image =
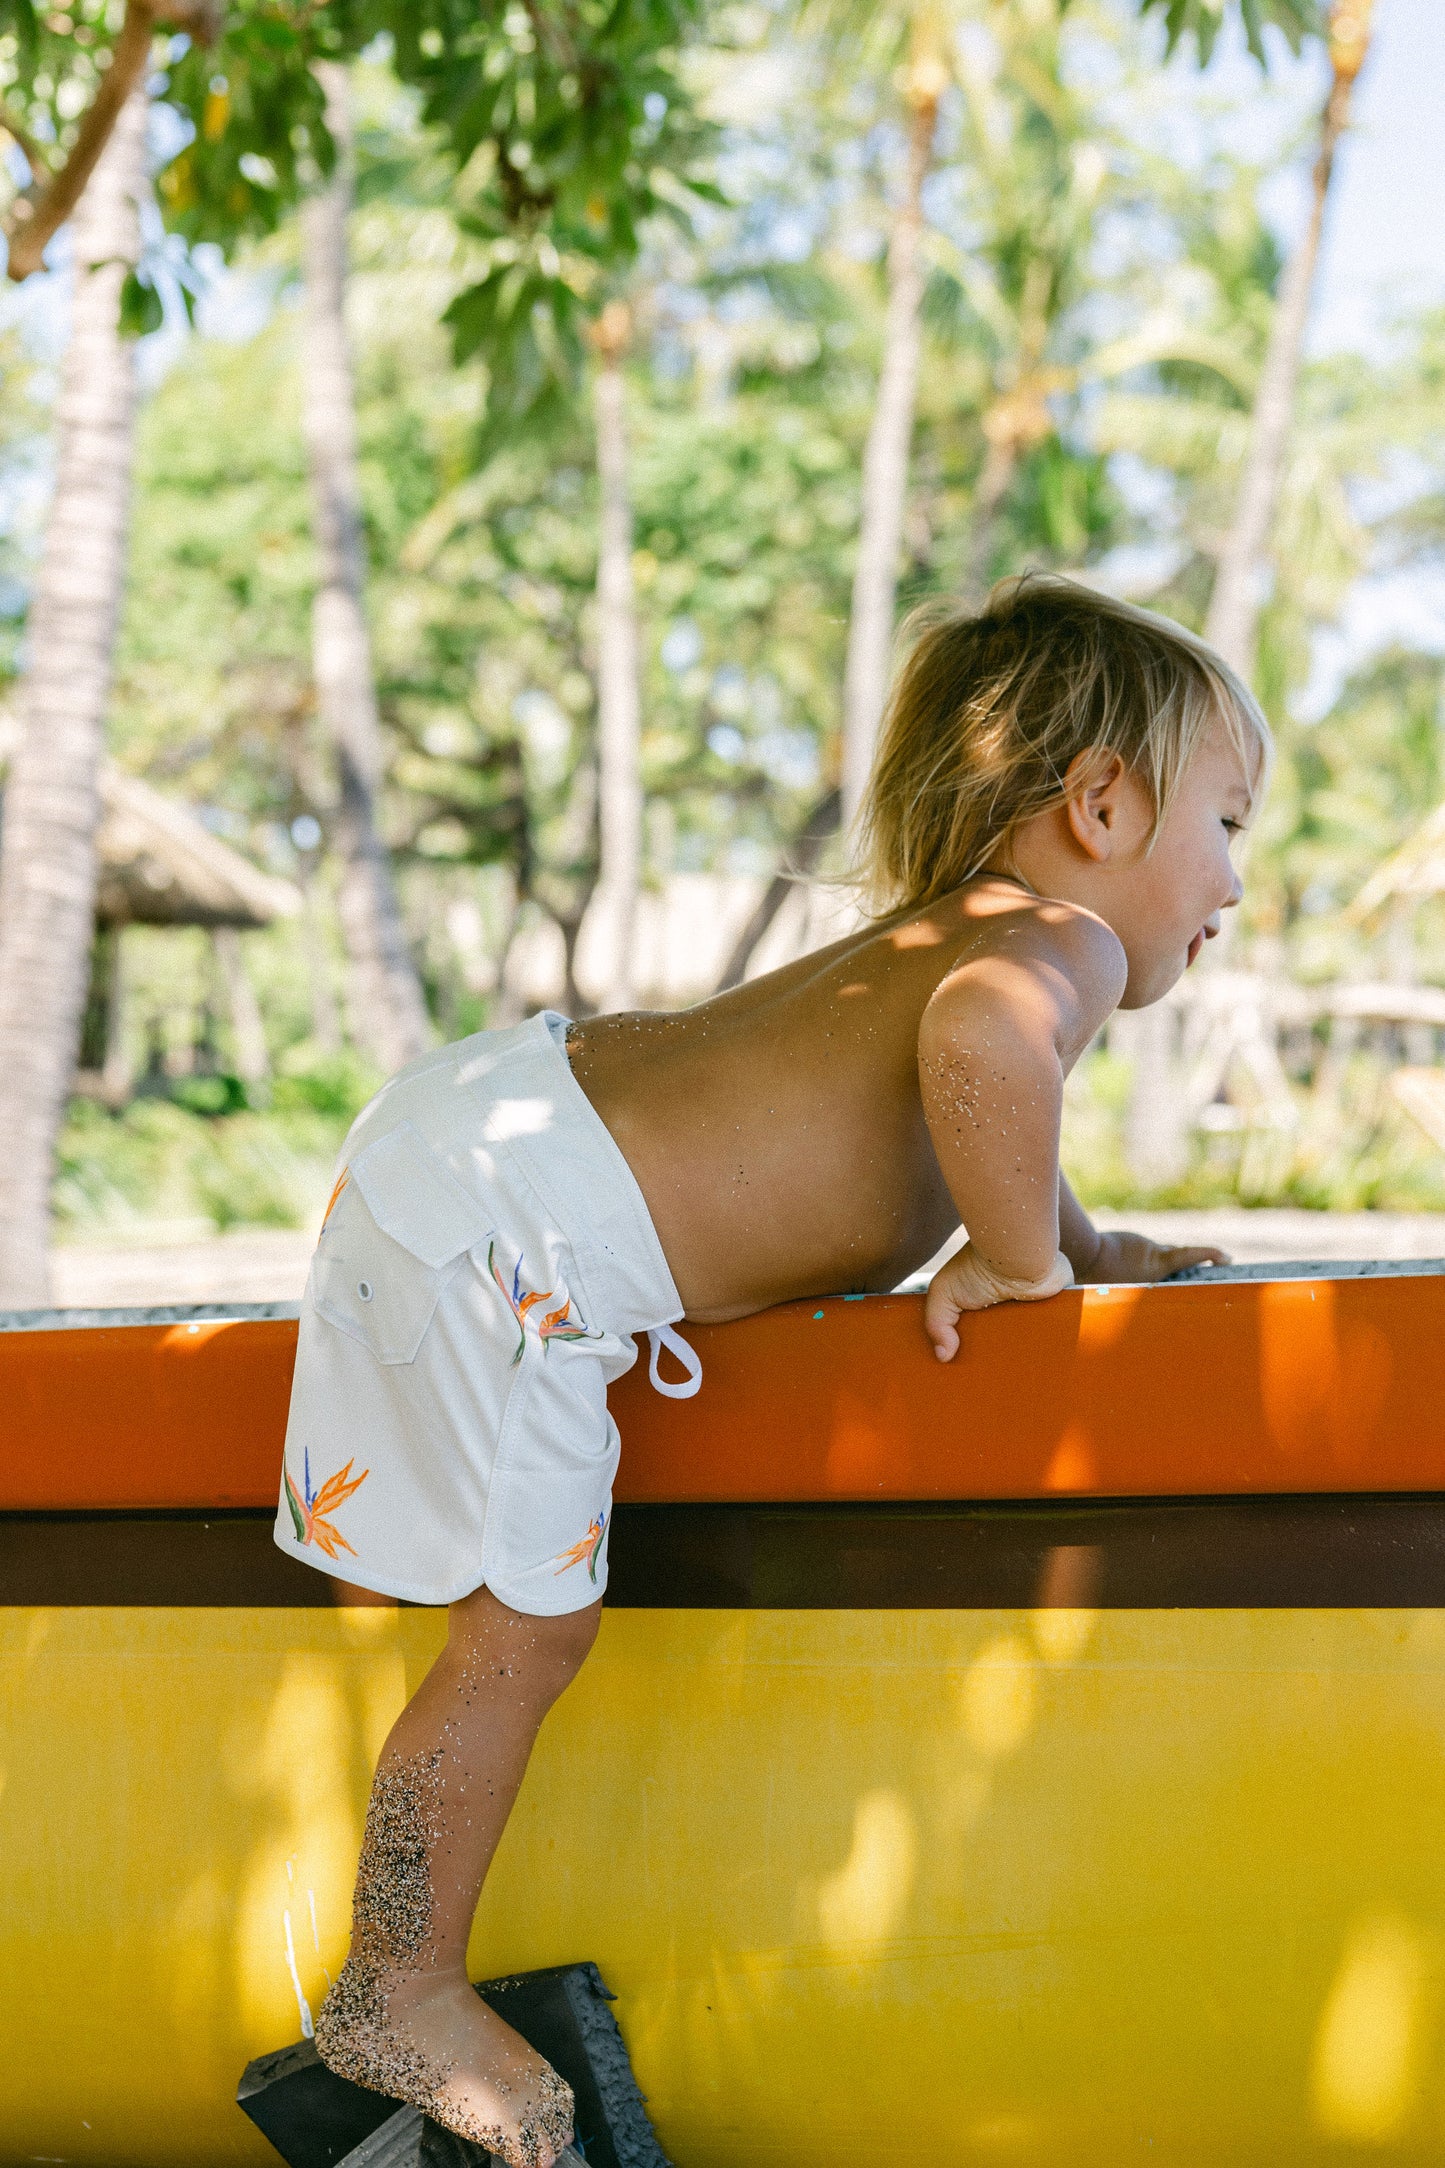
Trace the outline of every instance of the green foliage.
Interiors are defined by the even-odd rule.
[[[188,1076],[176,1080],[170,1092],[173,1103],[193,1114],[216,1117],[237,1113],[248,1106],[247,1089],[240,1078],[222,1073]]]
[[[1389,1096],[1390,1067],[1378,1052],[1358,1054],[1341,1073],[1294,1092],[1299,1124],[1290,1132],[1247,1127],[1193,1138],[1188,1166],[1175,1182],[1143,1190],[1127,1169],[1122,1133],[1132,1079],[1129,1065],[1109,1052],[1087,1055],[1069,1082],[1062,1151],[1072,1184],[1086,1208],[1196,1209],[1239,1204],[1312,1210],[1429,1212],[1445,1210],[1445,1158]]]
[[[1239,14],[1251,52],[1260,60],[1264,59],[1263,31],[1268,25],[1278,28],[1296,51],[1305,36],[1319,33],[1323,27],[1320,0],[1238,0]],[[1228,13],[1225,0],[1138,0],[1141,12],[1163,14],[1170,50],[1186,35],[1193,35],[1201,63],[1207,63]]]
[[[123,336],[131,338],[141,337],[160,329],[164,319],[163,301],[151,275],[132,270],[125,279],[120,297],[120,329]]]
[[[0,88],[7,110],[47,156],[63,155],[79,133],[79,121],[110,61],[112,43],[122,21],[122,9],[112,0],[76,0],[62,11],[36,8],[30,0],[0,0]]]
[[[446,222],[396,188],[359,214],[353,239],[359,414],[376,667],[394,752],[388,831],[419,879],[449,867],[507,865],[564,915],[587,878],[592,826],[575,798],[592,728],[590,617],[595,579],[595,498],[588,435],[526,443],[470,476],[478,394],[475,378],[457,375],[435,321],[469,260]],[[683,862],[710,863],[732,836],[766,852],[785,839],[808,802],[834,728],[856,500],[852,477],[866,414],[847,371],[752,367],[737,395],[703,418],[690,385],[669,386],[642,361],[634,373],[635,570],[646,626],[648,788],[673,807]],[[249,347],[198,340],[143,413],[130,588],[117,680],[116,741],[126,761],[243,822],[236,836],[265,853],[297,812],[325,809],[309,748],[311,542],[297,403],[294,313],[284,309]],[[406,123],[372,72],[361,76],[363,185],[378,141],[394,162]],[[679,670],[660,660],[669,630],[684,619],[697,628],[698,658]],[[845,395],[844,416],[808,413],[810,384],[823,405]],[[738,735],[724,758],[706,742],[717,726]],[[278,276],[275,249],[256,263],[258,276]],[[416,137],[417,171],[430,156]]]
[[[1402,649],[1382,652],[1348,679],[1320,720],[1300,721],[1296,704],[1310,673],[1314,635],[1335,621],[1352,580],[1367,567],[1430,561],[1443,528],[1428,484],[1445,454],[1445,387],[1437,367],[1445,327],[1427,317],[1383,368],[1351,355],[1315,365],[1305,373],[1277,535],[1275,587],[1263,620],[1256,682],[1275,726],[1279,755],[1271,790],[1248,855],[1245,928],[1284,938],[1289,963],[1307,978],[1384,974],[1375,930],[1355,929],[1341,915],[1373,869],[1402,843],[1445,792],[1440,736],[1441,665],[1438,658]],[[1106,443],[1126,413],[1133,439],[1179,479],[1182,530],[1193,550],[1159,600],[1187,622],[1200,623],[1207,590],[1209,534],[1218,529],[1243,449],[1245,419],[1225,390],[1161,383],[1158,394],[1133,393],[1109,402],[1101,418]],[[1419,468],[1416,487],[1390,490],[1367,527],[1359,511],[1364,485],[1377,485],[1407,460]],[[1445,978],[1445,950],[1430,906],[1419,916],[1420,960],[1430,978]]]
[[[505,40],[509,108],[483,102],[466,171],[436,82],[408,94],[374,61],[355,70],[361,132],[352,300],[374,653],[392,758],[383,813],[442,1028],[459,1034],[495,1014],[484,973],[464,984],[449,931],[454,908],[479,913],[489,956],[504,952],[521,902],[572,932],[595,870],[593,628],[597,508],[588,419],[573,382],[584,322],[621,266],[576,248],[572,353],[542,349],[561,321],[538,288],[515,287],[519,345],[489,326],[485,368],[457,370],[441,320],[458,298],[557,247],[555,206],[503,200],[496,144],[518,140],[537,27],[519,10],[455,24],[457,44]],[[1126,139],[1117,86],[1153,61],[1119,12],[987,9],[990,67],[948,103],[930,212],[928,304],[903,588],[905,602],[1031,562],[1095,571],[1117,542],[1168,540],[1178,567],[1140,598],[1198,625],[1244,442],[1280,259],[1257,208],[1260,176],[1219,155],[1180,167]],[[643,221],[629,291],[638,330],[628,376],[651,876],[683,868],[769,870],[831,779],[862,450],[875,386],[885,288],[880,254],[897,143],[877,121],[889,82],[819,86],[810,54],[779,35],[789,90],[775,108],[725,118],[718,141],[731,200],[688,227]],[[196,339],[146,408],[114,738],[123,760],[209,808],[222,831],[280,870],[298,870],[287,824],[330,803],[312,741],[309,613],[314,574],[298,416],[289,229],[246,258],[280,299],[267,330],[246,346]],[[1305,976],[1380,974],[1380,940],[1341,917],[1362,878],[1441,794],[1439,663],[1403,650],[1359,671],[1317,723],[1295,718],[1315,639],[1365,563],[1416,563],[1440,545],[1445,329],[1423,325],[1390,362],[1313,363],[1305,378],[1259,674],[1282,741],[1278,779],[1248,865],[1250,922]],[[317,1054],[296,927],[269,936],[262,999],[278,1066],[270,1112],[229,1111],[225,1077],[178,1079],[122,1118],[77,1112],[66,1210],[112,1220],[154,1191],[176,1213],[295,1215],[371,1080]],[[1385,1096],[1385,1052],[1376,1044],[1316,1084],[1301,1065],[1295,1132],[1211,1135],[1166,1201],[1438,1205],[1442,1163]],[[1069,1155],[1096,1202],[1131,1198],[1121,1145],[1128,1070],[1104,1055],[1087,1064],[1070,1110]],[[980,498],[991,426],[1030,370],[1039,393],[996,506]],[[1360,483],[1380,483],[1398,445],[1421,476],[1370,517]],[[1418,930],[1424,975],[1445,980],[1445,927],[1424,914]],[[190,1023],[170,1037],[168,1075],[183,1065]],[[791,218],[812,236],[805,251],[778,238]],[[323,876],[317,913],[335,944]]]
[[[861,449],[871,403],[882,294],[879,267],[847,247],[860,219],[882,216],[871,174],[847,163],[855,109],[802,99],[733,131],[730,156],[764,156],[838,204],[838,224],[803,263],[768,257],[750,203],[712,217],[705,240],[649,236],[645,271],[691,299],[686,316],[643,312],[631,383],[637,586],[645,628],[644,763],[679,864],[760,863],[795,831],[832,769]],[[918,427],[905,600],[958,584],[980,539],[974,496],[985,452],[984,419],[1016,378],[1021,356],[1051,375],[1046,434],[1023,448],[986,540],[989,574],[1027,562],[1079,566],[1138,531],[1114,486],[1119,451],[1172,476],[1191,555],[1159,600],[1196,621],[1279,262],[1253,203],[1258,179],[1219,160],[1200,179],[1133,154],[1103,122],[1050,8],[1001,22],[995,68],[960,100],[946,143]],[[472,471],[483,384],[452,366],[436,320],[473,283],[479,248],[449,209],[453,153],[378,65],[358,69],[360,185],[353,282],[374,643],[384,711],[395,749],[387,822],[418,903],[447,869],[506,867],[564,918],[588,881],[595,505],[587,421],[574,400],[551,437],[519,432],[479,476]],[[326,803],[309,745],[311,541],[294,369],[295,315],[284,308],[251,347],[198,342],[146,411],[117,733],[126,759],[244,822],[242,835],[286,865],[285,823]],[[1286,558],[1265,658],[1296,681],[1313,612],[1332,607],[1359,530],[1324,536],[1343,571],[1325,580],[1320,518],[1371,454],[1364,425],[1377,378],[1311,378],[1313,470],[1291,484],[1291,501],[1316,527]],[[1171,356],[1094,384],[1089,309],[1126,326],[1169,299],[1174,268],[1159,269],[1162,216],[1191,308]],[[1101,220],[1133,219],[1144,206],[1155,223],[1148,253],[1101,279],[1090,251]],[[513,17],[514,105],[536,56]],[[289,261],[280,235],[254,273],[279,284]],[[1071,15],[1067,36],[1127,38]],[[1264,896],[1278,855],[1272,834],[1256,882]],[[1316,876],[1299,861],[1289,911]],[[1230,370],[1181,357],[1186,350],[1227,357]],[[720,384],[700,357],[727,352]],[[1401,382],[1390,415],[1413,412]]]
[[[1033,449],[1020,464],[993,562],[1001,572],[1029,559],[1075,566],[1099,555],[1119,536],[1122,524],[1121,509],[1104,458],[1073,447],[1054,434]]]
[[[74,1233],[119,1232],[140,1221],[207,1221],[220,1231],[239,1224],[295,1228],[314,1222],[324,1203],[348,1118],[303,1108],[217,1114],[164,1100],[142,1098],[114,1115],[86,1100],[73,1103],[59,1146],[55,1209],[61,1228]]]
[[[250,347],[199,345],[189,366],[177,372],[142,412],[137,449],[137,497],[112,737],[123,758],[164,786],[182,778],[188,794],[240,817],[266,852],[270,829],[311,808],[301,734],[310,706],[309,621],[314,562],[291,346],[294,320],[288,312]],[[266,403],[266,427],[255,426],[258,398]]]
[[[114,1112],[85,1099],[73,1102],[60,1144],[55,1210],[72,1235],[116,1233],[139,1221],[206,1222],[220,1230],[243,1224],[294,1228],[314,1224],[329,1192],[335,1160],[351,1122],[383,1079],[352,1051],[328,1055],[300,1036],[280,1048],[273,1081],[252,1106],[246,1085],[224,1069],[168,1076],[154,1067],[157,1055],[185,1059],[188,1007],[205,988],[195,971],[207,952],[201,935],[130,933],[127,968],[131,989],[131,1037],[151,1040],[152,1071],[132,1103]],[[250,965],[277,1038],[285,1028],[285,932],[251,936]]]
[[[1445,763],[1442,759],[1442,710],[1445,676],[1440,659],[1395,649],[1383,654],[1347,682],[1329,714],[1311,727],[1291,727],[1285,738],[1281,832],[1270,871],[1279,888],[1275,906],[1286,923],[1299,923],[1302,940],[1309,938],[1310,924],[1347,905],[1379,864],[1404,841],[1445,794]]]
[[[282,1061],[271,1092],[271,1104],[280,1115],[308,1113],[349,1124],[385,1080],[350,1047],[330,1055],[304,1044],[290,1050]]]
[[[293,0],[229,0],[223,10],[221,35],[213,46],[176,39],[163,94],[189,124],[192,139],[158,176],[158,196],[169,227],[188,238],[227,242],[270,232],[307,186],[332,167],[334,152],[323,119],[323,93],[313,71],[315,61],[347,51],[356,33],[348,9]]]
[[[359,27],[346,5],[313,5],[310,0],[227,0],[216,42],[202,46],[184,33],[157,41],[162,70],[154,86],[179,120],[182,142],[157,179],[158,198],[169,228],[191,241],[202,238],[225,245],[270,231],[316,175],[329,169],[334,154],[322,120],[322,94],[312,69],[316,60],[353,46]],[[62,11],[38,12],[25,0],[0,3],[0,97],[44,170],[60,165],[75,142],[109,62],[121,15],[113,0],[74,0]],[[130,291],[128,330],[151,330],[157,301],[143,285]]]
[[[679,50],[700,27],[702,0],[567,0],[551,7],[476,11],[447,0],[428,0],[399,10],[393,27],[398,73],[423,93],[423,120],[440,131],[463,177],[461,228],[484,245],[485,267],[447,309],[459,359],[483,353],[491,385],[485,446],[494,451],[522,426],[545,430],[564,424],[585,362],[587,327],[609,283],[636,261],[644,222],[661,214],[679,217],[718,193],[701,169],[713,134],[693,109]]]

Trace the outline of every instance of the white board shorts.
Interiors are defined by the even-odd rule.
[[[275,1542],[296,1559],[378,1593],[426,1604],[448,1604],[484,1586],[511,1609],[560,1616],[594,1602],[604,1590],[619,1433],[607,1410],[606,1387],[636,1361],[635,1332],[653,1334],[652,1381],[679,1398],[698,1389],[701,1366],[670,1327],[683,1308],[641,1192],[620,1151],[573,1076],[564,1050],[568,1020],[548,1012],[510,1029],[478,1034],[409,1065],[365,1107],[349,1134],[303,1300]],[[666,1386],[656,1369],[660,1341],[682,1356],[689,1382]]]

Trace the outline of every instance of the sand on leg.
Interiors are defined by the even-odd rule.
[[[572,2134],[572,2095],[557,2073],[481,2002],[467,1982],[466,1945],[483,1881],[520,1785],[542,1719],[581,1665],[596,1635],[601,1601],[559,1618],[513,1612],[484,1589],[450,1607],[448,1644],[390,1733],[373,1782],[355,1894],[352,1939],[345,1966],[318,2017],[316,2044],[322,2060],[341,2075],[421,2107],[447,2128],[485,2145],[517,2168],[550,2168]]]

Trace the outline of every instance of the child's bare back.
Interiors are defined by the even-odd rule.
[[[721,1322],[799,1296],[889,1290],[931,1258],[959,1226],[960,1212],[944,1171],[956,1111],[987,1121],[1037,1082],[989,1056],[986,989],[1017,979],[1020,993],[1040,971],[1071,988],[1073,1013],[1060,1054],[1061,1074],[1071,1068],[1121,991],[1122,951],[1106,927],[1077,910],[1034,896],[1016,880],[985,876],[925,909],[869,925],[813,955],[680,1014],[634,1013],[593,1019],[575,1027],[567,1045],[574,1073],[637,1176],[690,1319]],[[947,1073],[952,1042],[957,1075]]]

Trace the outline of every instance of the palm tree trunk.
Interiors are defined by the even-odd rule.
[[[900,552],[906,508],[910,456],[921,345],[921,309],[925,280],[922,256],[922,193],[932,158],[941,83],[936,62],[928,73],[915,67],[905,188],[890,237],[883,358],[877,399],[865,450],[858,549],[852,594],[845,673],[841,786],[844,827],[853,823],[866,788],[887,693]]]
[[[214,951],[224,989],[231,1030],[235,1074],[248,1086],[263,1087],[269,1075],[270,1065],[263,1015],[249,974],[239,931],[233,927],[216,927],[212,936]]]
[[[343,1046],[339,1009],[332,986],[331,961],[326,930],[326,913],[314,865],[303,858],[300,879],[303,901],[300,929],[307,979],[311,1035],[319,1051],[328,1057],[340,1054]]]
[[[1333,81],[1322,117],[1308,224],[1285,268],[1273,316],[1232,523],[1220,553],[1204,637],[1247,679],[1254,668],[1259,616],[1266,591],[1268,550],[1276,521],[1326,207],[1338,145],[1347,122],[1352,88],[1368,51],[1372,0],[1336,0],[1329,25]]]
[[[20,699],[21,734],[8,781],[0,865],[0,1135],[0,1307],[42,1306],[48,1299],[49,1196],[56,1139],[71,1085],[89,976],[96,877],[95,844],[103,735],[126,558],[135,390],[133,349],[118,329],[120,290],[138,249],[137,196],[143,182],[147,99],[139,88],[124,106],[82,196],[73,224],[75,279],[70,330],[57,409],[57,478],[28,623],[29,664]]]
[[[340,863],[338,906],[349,967],[352,1035],[387,1071],[397,1069],[426,1048],[430,1034],[420,980],[407,944],[388,851],[378,829],[377,804],[384,768],[384,753],[364,606],[365,565],[358,475],[353,374],[344,313],[347,270],[347,224],[352,197],[351,126],[348,78],[341,63],[323,62],[316,67],[325,92],[327,123],[338,151],[335,174],[303,206],[300,224],[305,307],[303,345],[303,427],[309,460],[319,569],[313,613],[313,666],[321,718],[336,755],[341,799],[333,830]]]
[[[971,602],[981,602],[988,587],[988,568],[993,547],[996,517],[1018,469],[1019,441],[1010,428],[989,429],[990,415],[984,417],[986,452],[970,508],[971,529],[961,584],[963,593]]]
[[[722,993],[742,983],[752,956],[799,883],[807,880],[816,870],[825,847],[838,830],[840,794],[836,788],[828,791],[818,800],[796,838],[788,856],[791,863],[780,866],[735,941],[713,988],[714,993]]]
[[[128,976],[126,966],[125,928],[118,926],[111,931],[107,1012],[108,1033],[101,1078],[102,1100],[111,1108],[120,1109],[130,1097],[133,1080],[127,1025]]]
[[[1117,1011],[1109,1026],[1110,1052],[1120,1052],[1132,1060],[1133,1074],[1124,1124],[1125,1163],[1135,1183],[1144,1190],[1157,1189],[1177,1180],[1187,1164],[1189,1148],[1189,1116],[1182,1093],[1177,1048],[1179,1035],[1177,1014],[1169,1003],[1161,1002],[1140,1010]]]
[[[639,643],[632,569],[633,522],[630,495],[622,360],[630,337],[630,314],[621,303],[606,307],[593,332],[598,361],[594,384],[594,408],[600,500],[597,599],[599,817],[600,869],[592,906],[606,935],[608,964],[599,1010],[618,1010],[630,1006],[633,998],[632,946],[642,866],[643,796],[640,733]]]
[[[1046,439],[1054,426],[1047,402],[1052,375],[1043,366],[1058,298],[1047,260],[1035,256],[1026,267],[1019,309],[1017,350],[1005,381],[981,418],[986,450],[970,509],[972,531],[963,574],[963,592],[974,601],[983,600],[998,513],[1011,487],[1024,452]]]

